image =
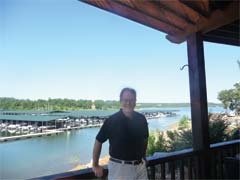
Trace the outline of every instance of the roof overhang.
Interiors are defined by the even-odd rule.
[[[226,1],[212,0],[161,0],[154,1],[142,0],[79,0],[83,2],[116,14],[126,18],[163,32],[167,34],[165,38],[174,43],[181,43],[187,40],[188,36],[199,31],[202,35],[204,40],[207,41],[225,44],[235,45],[240,46],[239,33],[239,0],[230,0]]]

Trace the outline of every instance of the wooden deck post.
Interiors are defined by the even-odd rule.
[[[193,150],[200,152],[200,161],[197,165],[197,175],[197,179],[209,179],[210,173],[210,169],[209,150],[210,146],[209,141],[209,136],[208,113],[207,99],[206,86],[205,69],[204,56],[203,41],[201,37],[200,33],[195,33],[188,37],[187,44],[188,56],[189,78],[190,89],[191,111],[192,126],[193,140]]]

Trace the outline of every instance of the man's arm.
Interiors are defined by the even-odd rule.
[[[144,147],[145,157],[147,153],[148,142],[148,138],[145,138],[144,141]]]
[[[146,158],[147,154],[148,140],[148,138],[147,138],[145,139],[144,140],[144,149],[145,155],[144,159],[146,163],[146,167],[148,163]]]
[[[96,138],[93,150],[93,156],[92,167],[93,171],[95,174],[95,176],[100,177],[104,176],[103,175],[103,169],[99,164],[99,159],[102,147],[102,143],[100,143]]]

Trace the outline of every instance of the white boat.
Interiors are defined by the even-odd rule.
[[[7,125],[5,123],[1,123],[0,125],[0,129],[2,133],[3,132],[7,130]]]
[[[10,133],[14,133],[18,130],[17,129],[16,125],[10,124],[7,128],[8,132]]]
[[[29,132],[29,128],[26,126],[21,126],[21,133],[25,134]]]

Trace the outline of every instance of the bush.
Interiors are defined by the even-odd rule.
[[[178,129],[180,130],[189,129],[190,127],[190,118],[187,116],[183,116],[180,120],[178,124]]]
[[[211,144],[225,141],[228,139],[227,131],[226,131],[228,127],[229,123],[228,123],[223,120],[213,120],[215,121],[210,121],[209,126],[209,130],[210,142]]]
[[[150,133],[149,137],[147,153],[149,155],[153,155],[155,151],[156,152],[167,152],[176,151],[188,148],[192,148],[192,143],[193,145],[192,138],[192,130],[183,128],[185,124],[187,118],[185,116],[182,121],[182,125],[178,130],[170,131],[171,130],[167,131],[166,132],[165,136],[164,134],[165,133],[158,130]],[[229,132],[227,131],[229,127],[229,123],[223,120],[214,120],[209,122],[209,134],[210,142],[211,144],[225,141],[230,140],[239,139],[240,137],[240,128],[238,127],[237,127],[233,129]]]
[[[167,151],[166,146],[167,148],[166,143],[166,141],[164,137],[164,133],[158,130],[150,132],[148,140],[148,141],[147,155],[152,155],[156,152],[165,152]]]
[[[176,151],[192,147],[192,132],[189,128],[188,130],[178,131],[167,131],[168,141],[169,146],[168,149],[170,151]]]

